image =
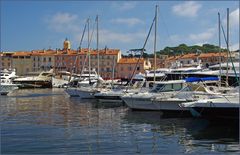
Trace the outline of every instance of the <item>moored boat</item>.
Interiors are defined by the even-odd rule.
[[[53,69],[49,70],[51,71],[43,72],[41,72],[38,76],[28,77],[17,78],[13,80],[13,83],[17,84],[21,84],[22,85],[21,88],[52,88],[52,83]]]

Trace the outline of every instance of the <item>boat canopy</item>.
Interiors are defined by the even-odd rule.
[[[188,77],[190,78],[186,78],[185,81],[188,82],[194,82],[207,81],[217,81],[220,79],[217,77],[206,77],[202,78],[196,77]]]

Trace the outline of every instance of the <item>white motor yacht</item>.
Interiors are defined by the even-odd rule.
[[[153,88],[153,89],[148,92],[140,93],[130,93],[122,97],[122,98],[127,105],[128,106],[132,109],[139,110],[156,110],[170,112],[177,112],[188,111],[189,109],[179,106],[180,103],[187,102],[195,101],[199,99],[212,98],[216,97],[221,93],[212,91],[206,86],[200,86],[200,84],[195,83],[194,88],[192,83],[190,84],[185,81],[189,80],[170,80],[172,81],[166,81],[156,82]],[[194,77],[195,81],[192,79],[188,82],[197,82],[196,77],[195,79]],[[216,79],[214,78],[209,78],[205,80],[214,80]],[[198,79],[200,80],[204,80],[205,79]],[[195,86],[198,85],[198,87]]]
[[[13,85],[12,80],[17,77],[16,74],[15,70],[5,70],[7,69],[1,71],[0,80],[1,78],[0,83],[0,94],[2,95],[6,95],[14,90],[18,89],[18,86],[20,85],[14,84]]]
[[[46,71],[40,73],[38,76],[28,77],[17,78],[13,80],[13,83],[17,84],[21,84],[23,88],[52,88],[52,83],[53,69],[49,70],[51,71],[44,72]]]
[[[103,86],[102,82],[104,81],[99,80],[99,81],[93,84],[94,85],[89,85],[89,81],[81,81],[81,84],[76,87],[67,87],[65,90],[66,93],[71,97],[80,97],[82,99],[91,99],[95,98],[94,95],[94,94],[100,92],[103,88]]]
[[[123,103],[122,99],[120,98],[127,93],[130,93],[139,92],[140,90],[143,86],[145,82],[145,80],[143,81],[136,81],[131,88],[127,89],[125,88],[127,87],[112,89],[108,89],[95,94],[95,98],[99,101],[103,103]]]
[[[236,88],[235,91],[235,93],[231,93],[231,92],[227,94],[219,96],[216,98],[207,99],[194,101],[195,102],[182,103],[181,106],[187,108],[189,108],[192,115],[196,117],[201,117],[209,119],[213,119],[213,120],[217,119],[224,120],[239,120],[239,116],[240,104],[238,88]]]
[[[126,104],[126,105],[132,109],[139,110],[160,110],[159,107],[159,105],[154,102],[153,103],[153,99],[157,97],[157,96],[161,96],[165,98],[170,97],[168,96],[174,93],[174,92],[179,91],[182,89],[183,89],[185,82],[184,80],[174,80],[172,81],[161,81],[155,82],[154,86],[150,91],[144,92],[129,93],[123,96],[122,95],[122,99]],[[164,93],[161,92],[166,92]]]

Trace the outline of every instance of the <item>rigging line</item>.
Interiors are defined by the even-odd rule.
[[[83,65],[81,70],[80,77],[81,77],[82,74],[86,63],[87,58],[87,54],[84,59]],[[88,18],[86,22],[86,25],[88,23],[90,19]],[[78,79],[80,80],[80,78]]]
[[[83,40],[86,29],[87,23],[87,21],[86,21],[83,32],[80,42],[79,47],[80,50],[81,48],[81,47]]]
[[[146,39],[143,46],[141,53],[135,66],[134,70],[132,74],[129,82],[127,87],[126,88],[126,92],[128,90],[128,86],[129,86],[133,79],[133,77],[137,68],[137,67],[139,64],[139,62],[143,55],[145,47],[147,43],[149,37],[151,33],[152,28],[156,18],[156,16],[155,16],[152,23],[150,28]]]
[[[86,28],[87,24],[87,21],[86,21],[83,32],[83,34],[82,34],[80,42],[79,47],[77,50],[80,50],[78,51],[76,52],[78,53],[80,51],[81,51],[81,47],[83,40]],[[78,55],[76,55],[73,66],[71,69],[71,71],[69,81],[70,81],[72,76],[73,68],[76,68],[77,58],[78,60]]]
[[[92,42],[92,37],[94,32],[94,28],[96,24],[96,19],[95,22],[93,26],[93,31],[92,31],[88,45],[88,48],[90,48],[91,40]],[[80,76],[82,75],[86,62],[87,58],[87,55],[86,55],[84,60],[84,64],[83,64]],[[90,19],[88,19],[87,21],[88,23]],[[88,54],[89,54],[89,53],[88,52]]]

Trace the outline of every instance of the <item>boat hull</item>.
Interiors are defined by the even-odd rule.
[[[16,84],[21,84],[21,87],[19,88],[52,88],[52,82],[50,81],[16,81],[18,82],[14,81],[12,81]]]
[[[179,104],[187,101],[152,101],[151,99],[147,100],[136,100],[128,101],[124,99],[124,101],[127,105],[128,106],[132,109],[149,110],[166,111],[186,111],[190,110],[188,108],[180,107]]]
[[[168,100],[159,101],[155,101],[150,98],[140,99],[124,98],[123,96],[123,99],[127,106],[131,109],[135,111],[159,111],[163,112],[163,116],[166,117],[168,117],[191,116],[191,114],[189,110],[189,108],[180,107],[179,104],[187,101],[180,100],[176,101],[177,100],[173,100],[167,101]]]
[[[225,107],[192,107],[192,109],[196,111],[196,112],[201,115],[199,115],[200,117],[205,118],[211,120],[239,120],[239,112],[240,108],[238,107],[233,107],[229,108]]]
[[[122,98],[121,100],[121,96],[116,96],[118,95],[114,96],[104,96],[106,95],[100,96],[96,96],[95,94],[95,98],[98,99],[99,102],[104,103],[116,103],[114,102],[119,103],[123,103]]]
[[[65,92],[71,97],[80,97],[82,99],[94,99],[94,97],[95,99],[94,94],[97,92],[99,91],[84,90],[77,88],[69,88],[65,89]]]

